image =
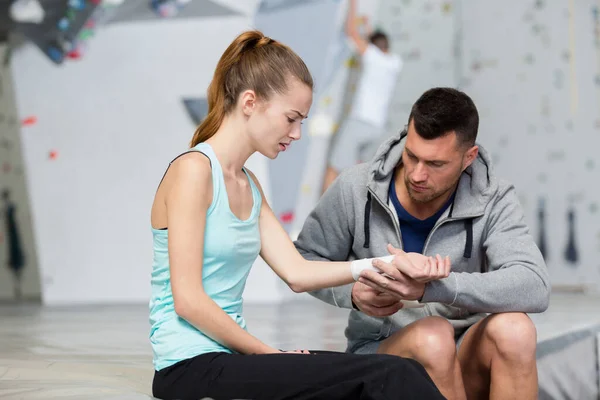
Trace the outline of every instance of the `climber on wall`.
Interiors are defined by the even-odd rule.
[[[350,0],[345,30],[355,50],[361,58],[362,69],[350,114],[342,124],[334,144],[324,178],[323,193],[342,170],[365,160],[361,160],[361,150],[366,147],[374,140],[380,140],[388,117],[388,109],[398,76],[402,68],[402,61],[398,55],[390,53],[390,44],[387,35],[378,29],[372,32],[365,17],[357,18],[357,7],[356,0]],[[363,20],[367,28],[364,36],[360,34],[358,25]]]

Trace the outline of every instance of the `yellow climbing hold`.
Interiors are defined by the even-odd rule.
[[[358,65],[357,59],[353,56],[346,60],[345,65],[348,68],[356,68]]]

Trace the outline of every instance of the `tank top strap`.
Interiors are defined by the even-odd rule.
[[[191,148],[190,151],[196,151],[200,152],[209,158],[211,166],[211,170],[213,185],[213,199],[207,213],[210,214],[215,207],[225,201],[224,205],[228,203],[228,198],[223,199],[221,198],[223,195],[227,196],[222,169],[218,159],[213,149],[209,144],[202,142]]]
[[[261,212],[260,211],[262,204],[262,197],[260,192],[255,181],[252,177],[248,172],[248,170],[244,167],[243,166],[243,171],[244,171],[249,181],[251,188],[253,199],[253,209],[252,214],[257,215]]]

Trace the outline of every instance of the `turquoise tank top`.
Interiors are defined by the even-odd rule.
[[[234,215],[230,208],[221,166],[210,145],[201,143],[190,150],[202,152],[210,159],[213,185],[213,200],[207,212],[202,272],[203,286],[206,293],[242,328],[246,330],[246,323],[242,316],[243,306],[242,294],[251,268],[259,254],[261,246],[258,220],[262,202],[260,192],[245,169],[252,191],[253,203],[251,214],[246,220],[241,220]],[[153,263],[151,277],[150,322],[151,326],[150,339],[153,352],[154,367],[157,371],[183,360],[209,352],[234,352],[204,334],[175,313],[170,277],[168,246],[168,229],[163,230],[152,228],[153,238]]]

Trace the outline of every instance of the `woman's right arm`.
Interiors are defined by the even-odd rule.
[[[171,281],[175,311],[181,317],[208,336],[232,350],[244,354],[278,353],[278,350],[263,343],[243,329],[214,302],[204,291],[202,279],[204,237],[207,211],[212,201],[212,181],[210,161],[200,153],[190,153],[179,158],[172,165],[173,180],[166,196],[166,203],[169,233],[168,241]]]

